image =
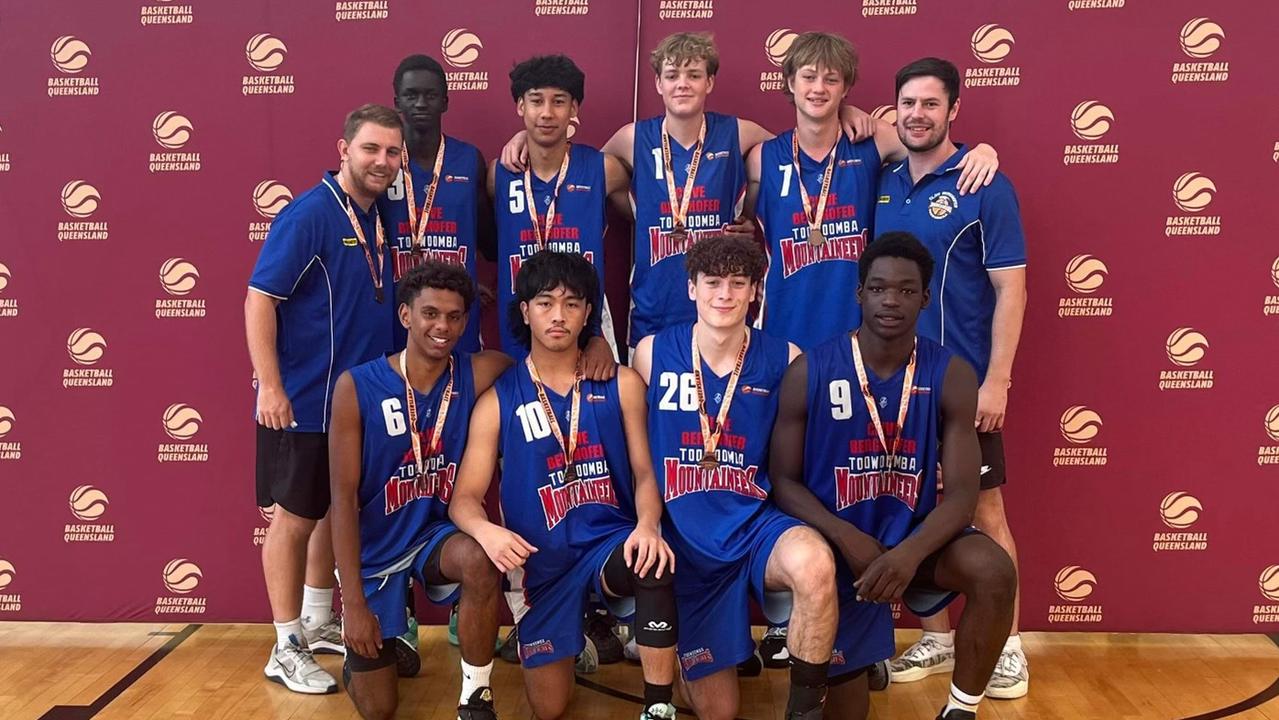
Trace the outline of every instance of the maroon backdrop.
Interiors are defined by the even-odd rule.
[[[766,0],[523,0],[234,3],[164,1],[27,3],[0,2],[0,408],[0,619],[266,620],[259,552],[264,521],[252,497],[251,372],[242,337],[244,284],[272,213],[333,165],[342,114],[364,101],[390,102],[391,71],[401,56],[420,50],[442,58],[455,86],[445,127],[493,156],[517,125],[507,92],[506,71],[534,51],[569,51],[589,75],[578,138],[597,145],[634,116],[661,112],[645,56],[662,35],[687,28],[715,31],[724,62],[710,105],[782,131],[794,121],[776,65],[794,32],[817,28],[841,31],[856,43],[863,59],[852,102],[891,118],[893,71],[925,53],[952,58],[966,77],[956,138],[992,143],[1019,192],[1029,244],[1029,306],[1010,401],[1008,513],[1020,545],[1025,628],[1169,631],[1273,631],[1279,628],[1279,544],[1271,531],[1279,472],[1279,269],[1274,192],[1279,174],[1279,112],[1266,45],[1279,13],[1271,4],[1057,0],[1020,4],[931,0],[812,0],[792,18]],[[625,308],[623,257],[611,257],[610,291],[617,310]]]

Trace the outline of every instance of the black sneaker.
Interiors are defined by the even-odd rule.
[[[404,637],[400,636],[394,639],[397,675],[402,678],[409,678],[417,676],[421,669],[421,660],[418,650],[412,646]]]
[[[489,687],[481,687],[474,692],[465,704],[458,706],[457,715],[457,720],[496,720],[496,715],[493,704],[492,694]]]
[[[585,626],[585,633],[594,643],[600,665],[619,663],[624,659],[624,646],[613,629],[617,622],[606,612],[588,611]]]
[[[499,649],[499,656],[506,662],[516,664],[520,663],[517,626],[513,626],[502,643]]]
[[[786,716],[786,720],[821,720],[824,712],[824,707],[821,705],[809,710],[804,712],[794,711],[788,712]]]
[[[763,666],[763,662],[758,651],[756,651],[747,659],[737,665],[737,677],[758,677],[762,672]]]
[[[948,712],[944,712],[938,716],[937,720],[976,720],[976,713],[955,708]]]
[[[772,669],[789,668],[789,653],[786,646],[787,640],[787,628],[769,625],[759,645],[759,653],[762,659],[763,666]]]
[[[887,689],[891,682],[891,675],[887,660],[882,660],[870,666],[867,672],[868,676],[868,683],[870,691],[882,691]]]

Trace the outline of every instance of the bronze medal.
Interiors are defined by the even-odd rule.
[[[698,465],[704,470],[709,471],[715,471],[719,466],[719,462],[713,453],[704,453]]]
[[[574,465],[571,464],[566,467],[564,474],[564,481],[566,484],[576,482],[578,479]]]
[[[819,228],[812,228],[807,242],[811,245],[820,247],[826,242],[826,238]]]
[[[669,234],[670,239],[674,242],[682,244],[687,242],[689,236],[687,231],[681,224],[677,224]]]

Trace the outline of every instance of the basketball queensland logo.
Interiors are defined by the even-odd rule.
[[[1059,429],[1063,437],[1071,446],[1053,448],[1053,467],[1072,466],[1105,466],[1108,459],[1107,448],[1092,445],[1103,425],[1102,417],[1095,411],[1085,406],[1072,406],[1065,410],[1059,419]]]
[[[1151,549],[1156,552],[1183,551],[1202,551],[1208,548],[1207,532],[1191,532],[1187,531],[1199,520],[1204,508],[1199,499],[1187,492],[1179,491],[1167,494],[1160,503],[1159,514],[1163,524],[1178,532],[1154,532]]]
[[[1264,297],[1263,304],[1263,315],[1268,316],[1279,315],[1279,294],[1269,294]],[[1270,267],[1270,279],[1276,288],[1279,289],[1279,257],[1276,257]],[[0,298],[0,317],[4,317],[4,300]],[[3,273],[2,266],[0,266],[0,277]],[[0,284],[0,291],[4,287]]]
[[[203,423],[202,415],[194,408],[183,403],[176,403],[167,407],[163,413],[162,420],[164,432],[169,438],[178,442],[160,442],[157,451],[157,461],[161,463],[186,462],[208,462],[208,444],[185,442],[193,439],[199,432]]]
[[[67,182],[61,189],[60,198],[63,211],[74,220],[57,222],[57,238],[60,242],[67,241],[104,241],[109,239],[109,226],[107,221],[95,216],[102,201],[102,196],[97,188],[86,181],[77,179]]]
[[[203,581],[203,572],[196,563],[186,558],[175,558],[164,565],[162,572],[163,585],[169,594],[156,597],[155,610],[156,615],[198,615],[206,612],[207,598],[196,592]]]
[[[272,505],[268,507],[258,507],[257,509],[262,520],[266,524],[263,526],[257,526],[252,529],[252,543],[254,547],[261,547],[264,543],[270,525],[273,520],[276,510],[276,506]]]
[[[1006,87],[1020,85],[1020,66],[1003,64],[1015,46],[1015,38],[1009,30],[998,24],[987,24],[979,27],[974,31],[970,39],[970,46],[974,57],[981,62],[982,66],[966,68],[964,76],[964,87]]]
[[[1179,34],[1180,49],[1185,56],[1191,58],[1191,62],[1173,62],[1171,73],[1171,82],[1175,84],[1184,83],[1215,83],[1226,82],[1229,78],[1229,62],[1215,57],[1225,41],[1225,31],[1220,25],[1205,17],[1198,17],[1190,20],[1183,25]]]
[[[441,53],[448,65],[455,69],[445,72],[448,87],[450,91],[483,91],[488,89],[489,81],[488,71],[472,67],[479,61],[484,45],[478,35],[465,28],[457,28],[446,32],[441,41]]]
[[[190,120],[185,116],[175,111],[165,111],[156,116],[152,124],[152,132],[156,143],[166,150],[172,151],[184,148],[190,140],[194,129]],[[200,152],[188,152],[158,152],[149,153],[148,169],[151,173],[164,172],[198,172],[201,168]]]
[[[2,262],[0,262],[0,319],[17,317],[19,314],[19,303],[17,297],[12,297],[13,291],[9,289],[12,282],[12,271]]]
[[[110,505],[109,497],[102,490],[90,485],[83,485],[75,488],[70,494],[69,505],[72,515],[81,522],[64,524],[64,543],[90,542],[112,542],[115,538],[114,524],[100,522]]]
[[[588,15],[590,7],[590,0],[534,0],[534,15],[542,16]]]
[[[862,0],[862,17],[873,17],[903,15],[915,15],[918,11],[917,0]]]
[[[107,340],[102,334],[90,328],[83,327],[74,330],[68,337],[66,344],[68,355],[77,367],[64,368],[62,376],[62,384],[64,388],[110,388],[114,381],[112,368],[99,366],[103,359],[107,348]]]
[[[1167,216],[1164,233],[1167,237],[1180,236],[1198,236],[1219,235],[1221,231],[1221,216],[1202,214],[1214,200],[1217,190],[1215,183],[1207,176],[1198,172],[1188,172],[1181,175],[1173,182],[1172,197],[1175,207],[1187,214]]]
[[[363,21],[374,21],[389,19],[389,0],[338,0],[335,4],[335,21],[340,22]]]
[[[1086,100],[1075,106],[1070,117],[1070,128],[1075,137],[1087,144],[1070,143],[1064,146],[1063,163],[1067,165],[1094,164],[1113,164],[1119,162],[1119,144],[1098,142],[1110,131],[1116,117],[1109,107],[1095,100]]]
[[[13,585],[17,578],[17,570],[12,562],[0,557],[0,613],[15,613],[21,611],[22,607],[21,595],[14,592]]]
[[[155,302],[155,318],[194,318],[205,317],[206,313],[205,299],[187,297],[195,290],[200,274],[195,265],[185,259],[176,257],[165,260],[161,265],[159,271],[159,281],[164,291],[169,297],[157,298]]]
[[[1279,565],[1271,565],[1262,570],[1258,578],[1258,589],[1262,597],[1272,604],[1254,604],[1252,618],[1254,625],[1279,623]]]
[[[876,107],[871,113],[872,117],[878,120],[882,120],[891,125],[896,126],[897,120],[897,111],[894,106],[886,105],[882,105]]]
[[[767,61],[775,68],[781,67],[791,46],[799,34],[788,28],[779,28],[769,33],[764,40],[764,51]],[[778,70],[765,70],[760,72],[759,88],[760,92],[774,92],[783,90],[785,82],[782,72]]]
[[[1108,276],[1109,271],[1107,266],[1101,259],[1089,254],[1081,254],[1073,257],[1066,265],[1064,273],[1066,285],[1076,295],[1059,298],[1058,317],[1110,317],[1113,313],[1113,298],[1096,294],[1103,286]]]
[[[187,25],[194,22],[193,5],[174,3],[170,0],[156,0],[142,5],[140,11],[140,23],[144,26],[158,26]]]
[[[49,97],[86,96],[97,96],[100,92],[100,85],[98,77],[85,74],[92,57],[92,51],[86,42],[74,36],[67,35],[56,38],[50,47],[50,56],[53,66],[61,75],[47,78],[47,93]]]
[[[267,222],[253,221],[248,224],[248,242],[264,241],[267,237],[271,222],[287,204],[293,200],[293,194],[287,186],[275,180],[268,179],[260,182],[253,189],[251,198],[255,212]]]
[[[1170,362],[1180,368],[1197,368],[1193,369],[1161,370],[1159,374],[1158,385],[1159,390],[1204,390],[1213,388],[1214,378],[1213,370],[1197,367],[1204,357],[1209,347],[1208,339],[1200,331],[1187,327],[1175,329],[1168,337],[1165,344],[1166,353]]]
[[[1124,7],[1126,0],[1067,0],[1067,7],[1069,11],[1084,10],[1119,9]]]
[[[1048,605],[1048,622],[1053,624],[1068,623],[1101,623],[1103,618],[1103,610],[1101,604],[1080,604],[1091,597],[1097,589],[1098,580],[1092,572],[1078,565],[1067,565],[1059,570],[1053,580],[1053,589],[1059,598],[1069,604],[1061,605]]]
[[[250,66],[260,74],[242,76],[242,95],[262,95],[293,94],[295,90],[294,76],[290,74],[280,74],[275,72],[285,61],[288,51],[287,47],[282,40],[268,33],[260,33],[249,38],[245,47],[246,58]]]
[[[714,18],[714,0],[659,0],[658,15],[659,20],[688,20],[692,19],[709,20]]]
[[[0,405],[0,461],[13,460],[21,460],[21,442],[17,440],[14,434],[16,419],[14,412],[6,406]]]
[[[0,173],[6,173],[11,171],[11,155],[7,152],[0,152]],[[1276,158],[1279,159],[1279,142],[1276,145]],[[0,134],[3,134],[3,127],[0,125]]]
[[[1258,466],[1273,465],[1279,465],[1279,405],[1275,405],[1266,412],[1264,419],[1264,431],[1273,444],[1259,446],[1257,460]]]

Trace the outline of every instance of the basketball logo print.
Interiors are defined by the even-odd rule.
[[[183,296],[188,294],[195,288],[199,275],[198,269],[191,263],[181,258],[170,258],[162,264],[159,275],[161,283],[168,294],[176,296]]]
[[[1271,267],[1271,278],[1276,287],[1279,287],[1279,257],[1276,257]],[[3,289],[4,285],[4,270],[3,265],[0,265],[0,289]]]
[[[1274,442],[1279,442],[1279,405],[1274,405],[1267,413],[1265,420],[1265,425],[1267,433]]]
[[[1011,32],[997,24],[988,24],[980,27],[974,32],[971,38],[971,48],[975,57],[982,62],[990,64],[999,63],[1009,55],[1013,48],[1015,40]]]
[[[264,522],[270,524],[275,516],[276,508],[275,504],[267,507],[258,507],[259,512]]]
[[[1279,602],[1279,565],[1272,565],[1263,570],[1259,578],[1259,588],[1263,596],[1269,600]],[[0,578],[3,577],[3,561],[0,561]],[[0,579],[0,587],[4,587],[4,581]]]
[[[797,33],[788,28],[781,28],[770,33],[765,40],[765,50],[767,58],[774,66],[781,67],[794,41],[798,37]]]
[[[1071,119],[1072,132],[1081,140],[1092,141],[1100,139],[1111,128],[1111,124],[1115,119],[1112,111],[1106,106],[1095,100],[1089,100],[1079,103],[1072,112]]]
[[[174,111],[166,111],[157,115],[153,122],[153,134],[157,143],[167,149],[180,149],[189,142],[193,128],[189,119]]]
[[[875,108],[871,113],[871,117],[878,120],[882,120],[891,125],[896,126],[897,120],[897,111],[894,106],[882,105]]]
[[[1075,292],[1083,294],[1091,294],[1102,286],[1108,274],[1108,269],[1104,262],[1094,256],[1086,254],[1076,256],[1069,261],[1065,270],[1065,275],[1068,286]]]
[[[1079,602],[1091,595],[1097,585],[1097,579],[1091,572],[1078,566],[1071,565],[1062,568],[1055,577],[1054,582],[1056,592],[1063,600],[1071,602]]]
[[[1168,527],[1175,529],[1182,529],[1187,528],[1197,522],[1203,509],[1202,505],[1197,498],[1183,491],[1171,493],[1164,497],[1160,505],[1161,518]]]
[[[1175,364],[1182,367],[1190,367],[1196,365],[1204,356],[1209,344],[1207,338],[1201,333],[1191,328],[1183,327],[1175,330],[1167,339],[1166,348],[1169,359]]]
[[[16,578],[16,570],[13,564],[4,559],[0,559],[0,589],[7,587]]]
[[[164,583],[169,591],[178,594],[186,594],[195,590],[202,578],[201,569],[194,563],[185,558],[178,558],[167,562],[163,572]]]
[[[11,278],[11,273],[8,267],[2,263],[0,263],[0,291],[3,291],[8,285]],[[1277,261],[1277,267],[1279,267],[1279,261]],[[1279,284],[1279,280],[1276,280],[1277,284]]]
[[[73,36],[63,36],[56,39],[51,47],[51,59],[57,70],[67,74],[77,74],[87,67],[91,54],[91,50],[87,44]]]
[[[1173,195],[1176,204],[1183,212],[1201,212],[1211,203],[1217,190],[1216,186],[1210,178],[1197,172],[1189,172],[1180,176],[1174,184]]]
[[[1220,49],[1221,44],[1225,37],[1224,31],[1221,26],[1205,17],[1193,18],[1183,26],[1180,32],[1180,41],[1182,50],[1187,56],[1198,59],[1207,58]]]
[[[91,521],[100,518],[105,512],[109,504],[109,500],[103,491],[90,485],[76,487],[71,494],[69,502],[71,510],[75,517],[83,521]]]
[[[8,433],[12,431],[16,418],[12,411],[8,407],[0,406],[0,438],[5,437]]]
[[[72,332],[67,341],[67,349],[70,356],[75,363],[82,365],[94,365],[101,359],[107,346],[105,338],[100,334],[88,328],[79,328]]]
[[[1099,414],[1085,406],[1072,406],[1063,413],[1060,419],[1060,430],[1064,438],[1068,441],[1075,444],[1086,444],[1096,437],[1103,423]]]
[[[457,28],[446,33],[441,42],[441,52],[449,64],[456,68],[463,69],[468,68],[478,60],[483,44],[479,37],[474,33],[465,28]]]
[[[257,185],[253,192],[253,200],[256,211],[263,217],[269,219],[274,219],[278,214],[293,198],[291,191],[283,184],[273,180],[264,180]]]
[[[572,139],[576,133],[578,128],[580,125],[580,120],[578,116],[572,116],[570,119],[567,131],[567,138]]]
[[[163,422],[166,434],[174,440],[184,441],[196,436],[202,424],[202,417],[198,411],[192,407],[183,403],[176,403],[169,406],[165,411],[163,417]]]
[[[287,48],[283,41],[267,32],[251,36],[246,45],[246,56],[249,63],[254,69],[264,73],[273,71],[280,67],[283,63],[287,54]]]
[[[65,185],[61,192],[61,200],[64,211],[73,218],[86,218],[92,215],[98,208],[101,198],[99,191],[92,185],[82,180],[73,180]]]

